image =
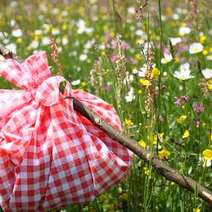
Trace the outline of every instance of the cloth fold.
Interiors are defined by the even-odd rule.
[[[132,153],[110,137],[87,119],[73,109],[73,103],[71,99],[65,99],[64,96],[72,96],[80,101],[88,107],[93,110],[116,129],[121,131],[121,126],[120,121],[113,107],[101,99],[89,93],[79,90],[72,90],[70,84],[61,76],[52,76],[48,65],[47,54],[43,51],[34,54],[26,59],[22,64],[12,59],[5,60],[0,62],[0,75],[21,89],[22,90],[0,90],[0,201],[0,206],[6,211],[44,211],[54,208],[58,208],[73,203],[78,203],[91,201],[99,194],[121,180],[127,173],[132,161]],[[60,83],[66,81],[66,85],[64,95],[59,91]]]

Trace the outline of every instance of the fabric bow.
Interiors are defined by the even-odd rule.
[[[35,124],[39,109],[40,106],[49,107],[58,103],[61,96],[59,89],[61,81],[62,82],[66,80],[60,76],[51,76],[46,53],[42,51],[29,57],[21,64],[14,59],[10,59],[0,62],[0,75],[23,90],[2,90],[0,93],[0,105],[1,109],[0,116],[2,119],[0,122],[0,153],[5,152],[9,154],[14,164],[17,164],[21,162],[24,153],[32,137],[35,130]],[[69,95],[70,84],[67,82],[64,95]],[[6,114],[11,114],[14,110],[13,116],[8,118]],[[9,118],[9,121],[6,119]],[[31,104],[27,103],[31,102]]]

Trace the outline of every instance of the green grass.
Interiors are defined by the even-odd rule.
[[[142,139],[150,150],[161,157],[161,150],[167,150],[169,154],[165,158],[170,165],[186,175],[191,177],[211,189],[212,181],[211,167],[205,167],[198,157],[203,157],[203,151],[207,149],[212,150],[211,125],[211,87],[212,81],[203,77],[201,70],[212,67],[212,60],[207,58],[212,57],[212,30],[210,6],[201,0],[197,6],[198,14],[192,5],[183,1],[161,1],[153,0],[136,15],[131,8],[139,8],[137,1],[99,1],[73,1],[69,4],[61,3],[54,4],[49,1],[22,1],[11,2],[7,1],[0,1],[0,30],[6,37],[0,36],[0,43],[5,45],[12,44],[16,46],[17,53],[21,58],[25,58],[37,50],[45,50],[50,54],[50,45],[45,45],[44,41],[52,35],[57,41],[60,59],[64,69],[64,76],[73,80],[80,80],[80,84],[72,88],[80,88],[96,94],[115,106],[124,124],[126,134],[138,141]],[[198,208],[202,211],[210,211],[209,206],[194,194],[187,191],[162,177],[152,169],[151,164],[146,164],[140,160],[136,159],[132,168],[129,178],[100,196],[93,202],[83,206],[71,205],[65,211],[182,211],[192,211]],[[179,69],[180,65],[186,62],[190,64],[191,75],[195,77],[184,81],[174,78],[174,72]],[[188,47],[195,42],[201,42],[205,50],[195,54],[189,54]],[[164,48],[169,49],[173,57],[172,61],[166,64],[161,64]],[[175,97],[189,96],[189,101],[178,107],[175,103]],[[143,55],[142,50],[145,41],[151,42],[151,55]],[[139,76],[135,70],[139,71],[144,64],[147,64],[149,76],[143,77]],[[192,30],[188,35],[178,35],[180,26],[187,26]],[[199,114],[193,108],[195,103],[203,103],[204,111]],[[154,64],[160,72],[159,77],[151,76],[152,70],[150,65]],[[131,88],[134,92],[134,99],[130,102],[126,102],[125,98]],[[170,45],[170,37],[180,37],[182,41],[176,45]],[[0,78],[0,88],[11,88],[11,84]],[[80,24],[79,20],[84,20],[85,28],[82,33],[78,31],[77,23]],[[23,34],[21,37],[15,37],[12,32],[15,28],[21,30]],[[49,60],[53,71],[56,72],[56,66],[49,55]],[[187,116],[184,122],[179,124],[177,119],[183,115]],[[151,83],[149,87],[141,84],[141,78]],[[187,138],[183,138],[183,134],[187,129],[190,134]],[[115,56],[119,59],[115,62],[110,59]],[[200,125],[196,126],[195,121],[200,121]],[[92,83],[92,75],[97,82]]]

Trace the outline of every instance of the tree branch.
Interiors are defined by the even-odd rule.
[[[116,130],[102,119],[93,111],[76,99],[72,97],[65,97],[68,99],[73,99],[74,109],[88,119],[94,124],[100,128],[108,134],[112,138],[130,150],[139,157],[146,162],[150,162],[154,168],[160,175],[164,176],[167,180],[172,181],[192,192],[198,194],[198,196],[207,202],[212,207],[212,192],[207,188],[201,185],[197,182],[191,178],[180,174],[177,170],[172,168],[165,162],[152,155],[148,150],[142,148],[136,141],[125,136]],[[10,58],[14,57],[13,54],[6,49],[0,45],[0,53],[6,58]]]

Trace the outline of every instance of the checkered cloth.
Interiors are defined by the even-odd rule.
[[[53,208],[57,208],[66,206],[72,203],[81,203],[91,201],[99,194],[121,180],[126,174],[132,160],[132,153],[111,138],[87,119],[73,109],[73,104],[72,100],[63,98],[66,96],[73,96],[98,114],[108,123],[120,131],[121,127],[120,121],[113,107],[94,95],[78,90],[72,90],[67,81],[64,95],[59,92],[59,84],[66,80],[60,76],[51,76],[47,60],[47,56],[45,52],[39,52],[29,57],[21,64],[12,59],[5,60],[0,62],[0,75],[23,90],[0,90],[0,205],[4,211],[43,211]]]

